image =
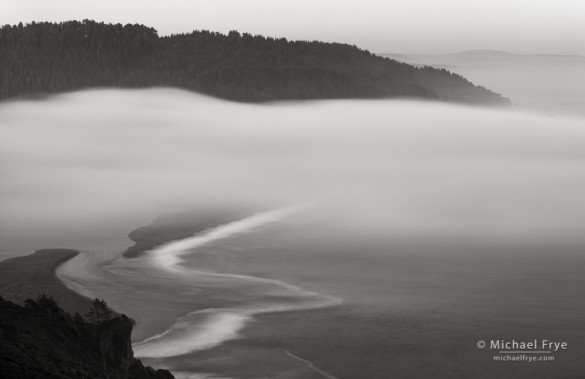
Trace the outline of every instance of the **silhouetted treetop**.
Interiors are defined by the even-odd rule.
[[[263,101],[285,99],[418,97],[468,103],[507,104],[508,100],[482,87],[476,86],[460,76],[447,71],[426,67],[419,68],[376,55],[346,44],[311,41],[292,41],[231,31],[226,35],[205,30],[159,37],[155,29],[137,24],[108,24],[85,20],[56,23],[43,22],[0,27],[0,98],[19,98],[96,87],[113,87],[128,88],[166,86],[182,88],[236,101]]]
[[[99,325],[106,321],[110,320],[114,315],[113,311],[107,304],[103,299],[95,298],[92,302],[90,309],[86,315],[87,319],[93,324]]]

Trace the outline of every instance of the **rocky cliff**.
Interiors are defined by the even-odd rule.
[[[138,360],[134,358],[130,339],[132,328],[132,321],[127,317],[122,315],[97,325],[86,322],[79,314],[72,316],[62,310],[52,298],[40,298],[36,301],[27,300],[24,307],[0,298],[0,371],[2,378],[10,379],[33,378],[98,378],[121,379],[170,379],[175,377],[167,370],[155,370],[150,367],[146,367]]]

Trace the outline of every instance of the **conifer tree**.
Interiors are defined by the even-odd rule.
[[[95,298],[92,302],[90,309],[86,314],[86,316],[91,323],[98,325],[102,323],[111,319],[113,315],[113,311],[107,304],[105,301],[98,298]]]

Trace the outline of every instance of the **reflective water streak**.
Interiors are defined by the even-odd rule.
[[[177,319],[173,326],[164,332],[133,345],[136,357],[167,357],[179,355],[198,350],[208,349],[216,346],[227,340],[238,337],[238,333],[253,316],[257,314],[297,310],[321,308],[340,304],[342,300],[338,298],[322,295],[276,280],[243,275],[206,272],[184,268],[179,265],[181,261],[180,256],[195,252],[195,249],[203,245],[274,222],[300,211],[309,205],[291,206],[257,214],[250,217],[215,228],[203,234],[168,243],[147,253],[153,265],[180,275],[210,277],[222,279],[239,287],[250,285],[256,286],[261,285],[263,294],[283,298],[278,302],[253,302],[237,308],[216,308],[194,311]]]

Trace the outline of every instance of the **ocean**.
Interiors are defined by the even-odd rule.
[[[496,109],[404,100],[353,100],[276,103],[257,105],[235,104],[171,89],[94,90],[51,97],[45,100],[5,103],[0,106],[0,144],[2,160],[0,250],[6,255],[25,254],[36,248],[67,247],[83,253],[60,267],[57,274],[68,286],[87,296],[104,298],[111,307],[137,321],[132,336],[136,355],[148,364],[186,378],[327,378],[576,377],[584,372],[583,279],[584,171],[585,134],[581,117],[543,115],[516,109]],[[185,239],[165,244],[134,258],[121,258],[122,251],[133,243],[125,235],[162,213],[230,207],[252,209],[246,217]],[[566,341],[568,349],[548,354],[554,361],[497,361],[500,351],[490,348],[491,340]]]

